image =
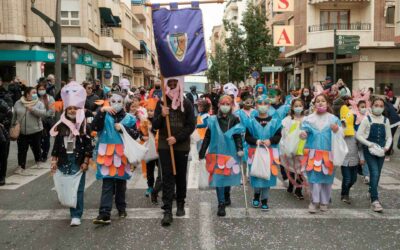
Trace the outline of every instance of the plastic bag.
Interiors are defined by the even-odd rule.
[[[270,179],[271,172],[270,169],[270,154],[268,148],[263,146],[264,147],[257,146],[256,150],[255,151],[254,157],[251,168],[250,172],[250,176],[268,180]]]
[[[148,162],[159,158],[158,153],[156,147],[155,138],[152,132],[149,132],[149,140],[144,144],[147,148],[148,150],[146,154],[145,155],[144,159],[147,163]]]
[[[144,145],[142,145],[132,138],[126,130],[124,126],[122,125],[121,124],[122,135],[121,137],[124,144],[124,154],[127,158],[130,163],[134,164],[138,164],[144,159],[146,154],[148,150]]]
[[[341,133],[335,133],[331,132],[332,140],[332,145],[333,165],[336,166],[342,166],[343,163],[346,156],[349,151],[346,143]]]
[[[60,203],[64,206],[72,208],[76,208],[77,202],[77,195],[78,189],[82,175],[82,171],[78,171],[75,175],[71,175],[63,174],[61,171],[57,170],[53,177],[53,179],[55,187]]]
[[[209,186],[209,174],[206,168],[206,163],[204,159],[197,162],[197,166],[199,169],[199,189],[207,189]]]
[[[300,124],[298,123],[293,123],[291,126],[287,135],[280,143],[280,149],[284,154],[289,156],[292,155],[298,155],[299,150],[299,146],[304,148],[304,145],[300,145],[301,140],[299,136],[300,136],[300,130],[299,128]]]

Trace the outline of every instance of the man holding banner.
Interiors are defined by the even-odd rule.
[[[170,3],[170,9],[160,8],[159,4],[152,4],[154,33],[161,73],[162,101],[158,101],[153,120],[153,128],[159,131],[159,154],[162,172],[163,190],[163,202],[164,216],[161,222],[162,227],[171,225],[173,219],[172,212],[172,203],[176,185],[177,216],[185,216],[184,206],[186,195],[187,183],[186,179],[188,156],[190,149],[190,136],[195,129],[196,123],[192,104],[183,97],[183,76],[208,70],[202,20],[202,13],[199,7],[199,3],[193,2],[191,8],[179,9],[177,3]],[[164,81],[164,77],[169,78]]]

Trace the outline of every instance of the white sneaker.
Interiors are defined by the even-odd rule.
[[[317,208],[316,204],[315,204],[311,202],[310,203],[308,207],[308,209],[309,213],[313,214],[317,212]]]
[[[371,209],[375,212],[382,212],[383,210],[383,208],[379,201],[375,201],[371,203]]]
[[[370,177],[368,176],[364,176],[363,181],[364,184],[369,184],[370,181]]]
[[[36,164],[31,167],[31,169],[40,169],[41,167],[41,165],[38,161]]]
[[[23,167],[18,167],[15,171],[14,173],[16,174],[20,174],[20,175],[24,173],[25,169],[21,168]]]
[[[328,205],[320,204],[320,211],[323,212],[327,212],[328,210]]]
[[[71,227],[75,227],[81,225],[81,219],[79,218],[72,218],[71,221],[70,225]]]

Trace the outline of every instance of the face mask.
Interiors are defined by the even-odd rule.
[[[67,117],[72,120],[75,120],[76,118],[76,114],[71,115],[73,114],[67,114]]]
[[[223,105],[219,107],[221,108],[220,109],[223,114],[226,114],[230,112],[231,108],[232,107],[227,105]]]
[[[120,103],[115,103],[111,104],[111,106],[117,113],[121,111],[123,107],[124,106]]]
[[[303,107],[296,107],[295,106],[294,111],[296,114],[301,114],[303,111]]]
[[[269,108],[269,107],[265,105],[261,105],[257,108],[259,112],[259,113],[264,114],[266,114],[268,112]]]
[[[309,92],[305,92],[302,94],[306,97],[309,96]]]
[[[32,96],[32,100],[37,100],[38,99],[38,95],[37,94],[33,94]]]
[[[383,113],[384,109],[384,108],[377,107],[373,107],[372,110],[373,114],[377,116],[381,115]]]
[[[361,113],[359,114],[365,115],[367,111],[367,109],[365,108],[360,108],[359,112]]]
[[[39,96],[43,96],[46,95],[46,90],[39,90],[38,92]]]
[[[327,107],[317,107],[317,112],[320,113],[325,113],[327,111]]]
[[[275,104],[276,102],[275,98],[271,98],[270,100],[269,98],[269,102],[272,104]]]

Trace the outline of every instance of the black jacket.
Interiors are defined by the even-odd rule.
[[[12,97],[4,88],[0,87],[0,126],[4,126],[1,130],[4,137],[4,138],[8,139],[9,137],[9,132],[8,132],[11,126],[12,118],[13,114],[12,112],[13,102]]]
[[[239,123],[240,123],[240,121],[238,117],[232,114],[227,115],[229,116],[224,117],[221,115],[219,113],[217,117],[218,123],[222,131],[225,132]],[[199,152],[199,157],[200,159],[204,159],[206,154],[206,152],[211,140],[211,135],[212,131],[209,129],[207,129],[201,148]],[[237,151],[243,151],[242,136],[239,134],[234,134],[233,137]]]

